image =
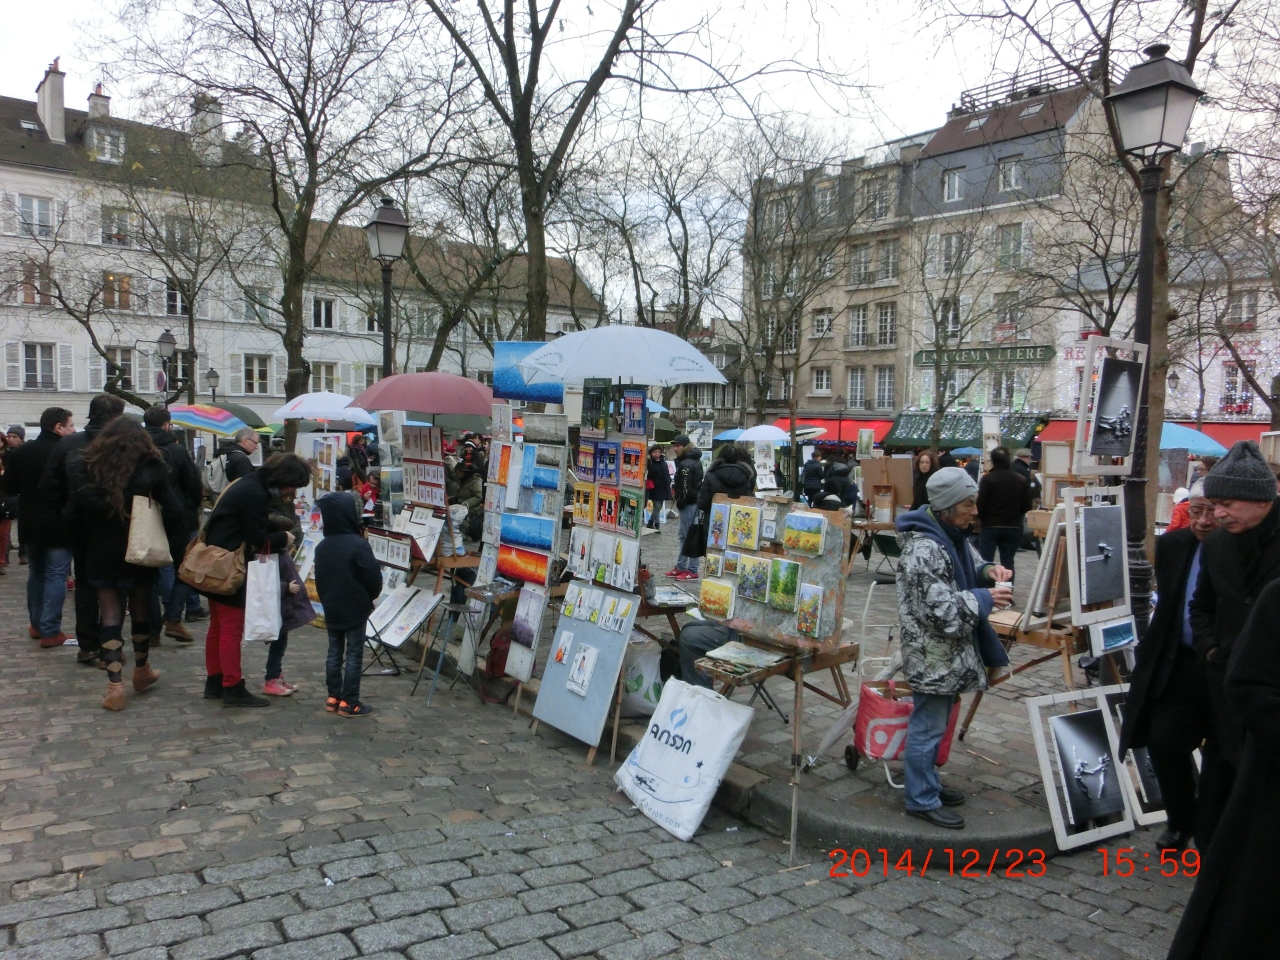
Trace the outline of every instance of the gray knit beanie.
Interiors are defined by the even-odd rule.
[[[1228,454],[1217,463],[1205,478],[1204,496],[1213,499],[1256,501],[1271,501],[1277,497],[1277,479],[1272,469],[1262,455],[1256,441],[1243,440],[1236,442]]]
[[[963,468],[956,467],[946,467],[938,470],[930,475],[926,485],[930,506],[937,510],[945,510],[967,499],[976,498],[978,491],[978,485]]]

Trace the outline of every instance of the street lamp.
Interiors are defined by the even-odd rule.
[[[205,375],[205,379],[211,389],[212,401],[216,406],[217,390],[220,380],[220,376],[216,369],[210,368]]]
[[[409,229],[409,223],[399,208],[395,206],[390,198],[382,197],[374,215],[365,228],[369,244],[371,257],[381,264],[383,294],[382,327],[383,339],[383,376],[391,376],[393,365],[391,326],[391,298],[392,264],[401,257]]]
[[[1169,391],[1176,392],[1180,383],[1180,377],[1175,368],[1168,375],[1167,380]]]
[[[1106,99],[1119,132],[1123,152],[1141,161],[1140,184],[1142,207],[1133,340],[1148,346],[1151,340],[1157,200],[1164,176],[1163,164],[1165,157],[1181,149],[1197,101],[1202,94],[1183,65],[1167,57],[1169,46],[1155,43],[1144,51],[1149,59],[1133,68]],[[1142,382],[1131,471],[1124,486],[1132,601],[1139,637],[1144,633],[1149,619],[1152,569],[1145,552],[1147,519],[1145,502],[1149,377],[1148,368]]]
[[[843,415],[848,406],[846,398],[842,395],[838,395],[833,398],[833,405],[837,412],[838,418],[838,443],[840,451],[843,452]]]

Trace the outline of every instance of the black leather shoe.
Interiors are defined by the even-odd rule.
[[[270,703],[266,698],[257,696],[249,692],[246,687],[245,681],[242,679],[233,686],[223,688],[222,700],[224,707],[265,707]]]
[[[908,815],[931,823],[937,826],[949,829],[963,829],[965,825],[964,819],[960,816],[943,808],[939,807],[928,811],[907,811]]]
[[[1161,850],[1171,849],[1181,851],[1187,847],[1191,839],[1191,833],[1187,831],[1179,831],[1167,828],[1156,840],[1156,849]]]
[[[222,674],[208,676],[206,679],[203,696],[206,699],[222,699],[223,695]]]
[[[942,787],[939,792],[939,798],[942,804],[950,807],[959,806],[965,803],[966,798],[966,794],[962,791],[958,789],[949,787]]]

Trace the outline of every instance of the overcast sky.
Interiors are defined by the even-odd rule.
[[[855,5],[842,2],[840,11],[817,2],[793,3],[783,0],[699,0],[716,11],[717,22],[730,32],[749,58],[764,60],[791,52],[809,62],[817,58],[853,71],[855,79],[871,88],[872,113],[865,102],[846,100],[832,91],[818,92],[795,76],[775,84],[771,94],[786,107],[839,126],[843,138],[860,147],[943,124],[946,111],[964,88],[988,81],[992,67],[984,55],[959,51],[938,27],[923,26],[915,0],[867,0]],[[47,3],[13,0],[6,11],[4,37],[0,42],[0,93],[30,101],[48,63],[59,55],[66,74],[66,106],[82,109],[93,83],[101,78],[93,66],[91,37],[110,0],[51,0]],[[117,98],[112,110],[126,116],[133,111]]]

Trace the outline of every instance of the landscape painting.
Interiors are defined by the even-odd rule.
[[[773,608],[789,612],[796,612],[797,598],[801,566],[799,562],[780,558],[774,558],[770,561],[770,573],[768,587],[768,603]]]
[[[797,632],[815,638],[820,636],[820,629],[823,595],[823,589],[820,585],[805,583],[799,585],[796,611],[797,615]]]
[[[769,601],[770,559],[746,555],[742,555],[739,559],[737,596],[762,603]]]
[[[726,581],[712,578],[701,580],[701,586],[699,598],[699,609],[705,616],[720,620],[727,620],[732,618],[734,605],[734,585]]]
[[[794,511],[787,514],[784,526],[783,546],[787,551],[813,556],[820,556],[824,548],[827,519],[820,515]]]

